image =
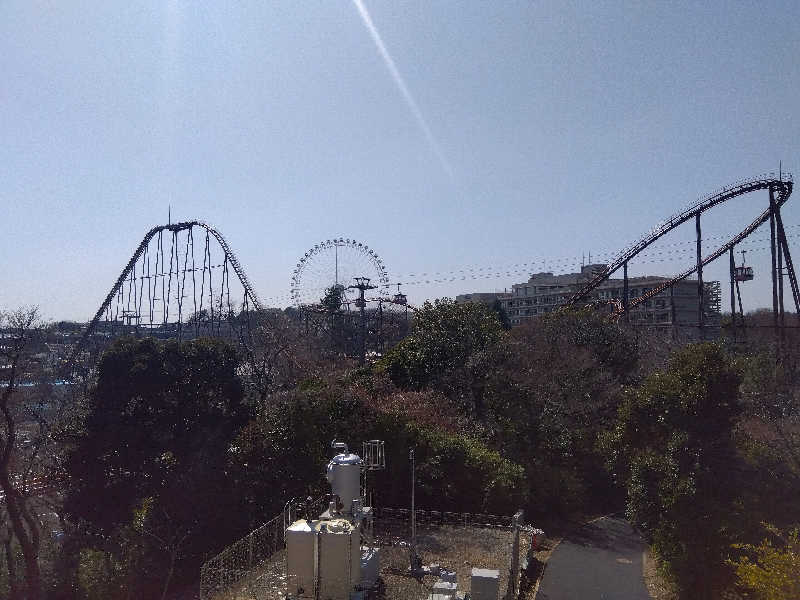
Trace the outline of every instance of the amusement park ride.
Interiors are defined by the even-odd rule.
[[[180,339],[204,336],[226,337],[248,347],[254,320],[265,310],[235,254],[221,233],[203,221],[189,221],[156,226],[146,234],[74,347],[66,368],[69,373],[77,358],[97,354],[108,340],[120,334],[147,334],[155,337]],[[703,270],[711,262],[729,252],[731,314],[744,322],[739,284],[754,280],[752,266],[734,264],[734,249],[764,223],[769,223],[770,233],[773,328],[785,327],[784,292],[787,278],[796,312],[800,313],[800,292],[780,211],[794,189],[792,175],[780,171],[734,183],[708,195],[664,221],[622,251],[567,302],[570,306],[588,299],[592,291],[619,269],[623,272],[625,291],[612,316],[626,319],[631,310],[696,273],[699,301],[696,328],[705,329]],[[292,275],[290,296],[295,309],[318,330],[334,336],[344,323],[352,333],[348,352],[363,360],[366,353],[380,352],[407,332],[409,311],[414,309],[399,288],[394,296],[390,294],[391,283],[381,257],[366,245],[353,239],[333,238],[315,245],[300,258]],[[627,294],[628,266],[641,252],[682,224],[694,220],[696,233],[696,259],[693,266],[634,299]],[[731,199],[760,191],[768,192],[769,204],[739,233],[708,254],[703,254],[701,215]],[[337,327],[331,327],[331,311],[326,312],[320,301],[333,288],[341,300],[335,308]],[[737,319],[731,319],[735,331]]]
[[[697,274],[699,304],[697,326],[702,334],[705,325],[703,299],[703,268],[727,252],[730,258],[730,296],[732,317],[736,315],[735,295],[739,291],[738,283],[753,280],[753,269],[743,264],[736,268],[733,254],[736,246],[762,225],[769,222],[772,266],[773,325],[776,329],[785,325],[784,296],[784,277],[788,278],[796,311],[800,315],[800,293],[780,211],[793,191],[793,175],[779,171],[778,175],[771,173],[734,183],[702,198],[683,211],[662,222],[644,236],[620,252],[604,271],[600,272],[569,300],[568,305],[573,305],[586,299],[590,293],[619,269],[623,269],[624,289],[628,290],[628,263],[655,242],[684,223],[694,220],[696,233],[696,261],[694,265],[673,278],[655,287],[647,293],[631,300],[625,292],[620,304],[613,313],[616,318],[625,317],[631,310],[691,275]],[[768,206],[744,229],[707,255],[703,256],[701,218],[703,213],[734,198],[762,190],[768,191]],[[743,320],[741,298],[739,293],[739,320]],[[733,317],[731,326],[737,326]]]
[[[379,353],[402,337],[408,329],[408,311],[413,309],[397,283],[397,294],[389,295],[389,278],[382,259],[365,244],[353,239],[335,238],[318,243],[300,258],[293,273],[291,283],[291,299],[305,321],[313,324],[315,330],[327,333],[335,347],[345,345],[348,330],[357,331],[352,352],[362,365],[368,352]],[[370,297],[365,296],[368,291],[373,293]]]

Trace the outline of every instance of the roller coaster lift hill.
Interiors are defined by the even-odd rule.
[[[591,292],[618,270],[623,269],[623,298],[614,311],[613,316],[627,318],[631,310],[691,275],[697,272],[699,301],[698,312],[698,325],[702,333],[704,325],[703,286],[703,268],[724,254],[729,253],[731,291],[730,295],[732,324],[735,329],[736,302],[734,294],[738,294],[740,316],[744,316],[738,282],[753,280],[753,269],[743,264],[737,268],[734,261],[734,248],[764,223],[769,222],[770,230],[771,266],[773,309],[773,327],[785,326],[784,295],[784,275],[788,278],[796,312],[800,315],[800,292],[785,232],[780,210],[792,193],[793,179],[791,174],[779,172],[741,181],[705,196],[683,211],[669,218],[619,253],[605,270],[594,277],[568,301],[567,306],[574,305],[587,299]],[[693,266],[635,299],[628,298],[628,265],[631,260],[653,243],[682,224],[695,219],[696,237],[696,261]],[[761,190],[768,190],[769,204],[748,226],[717,249],[704,257],[702,253],[702,238],[701,215],[712,208],[739,196]]]

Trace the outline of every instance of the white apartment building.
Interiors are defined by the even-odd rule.
[[[598,273],[606,269],[605,264],[595,264],[582,267],[581,272],[558,275],[548,272],[534,273],[527,282],[513,285],[510,293],[478,293],[457,295],[456,302],[482,302],[489,303],[498,300],[507,314],[512,326],[551,312],[563,305]],[[633,323],[660,326],[698,326],[699,298],[697,280],[687,279],[679,282],[629,311],[628,320]],[[718,328],[720,320],[720,282],[705,282],[704,287],[704,325]],[[587,304],[594,301],[622,300],[624,292],[624,279],[609,278],[592,291],[580,304]],[[670,279],[658,276],[628,277],[628,297],[630,302]]]

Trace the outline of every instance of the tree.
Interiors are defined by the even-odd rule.
[[[513,457],[526,467],[531,482],[534,511],[567,514],[610,509],[620,500],[605,469],[603,457],[597,450],[598,432],[611,425],[615,418],[623,383],[630,380],[637,367],[638,349],[633,339],[617,326],[592,310],[559,311],[515,327],[500,343],[474,355],[468,362],[462,386],[471,397],[471,403],[494,444],[506,456]]]
[[[9,313],[0,313],[0,329],[4,334],[0,348],[0,410],[3,419],[0,428],[0,487],[5,495],[5,504],[14,537],[19,544],[23,556],[26,586],[26,596],[28,600],[38,600],[42,595],[40,570],[39,566],[40,530],[36,515],[32,512],[25,494],[25,479],[19,471],[18,434],[25,407],[18,388],[33,366],[31,346],[40,327],[37,308],[28,308]],[[13,560],[8,552],[10,539],[7,535],[7,559],[10,570]]]
[[[409,448],[417,449],[417,506],[475,512],[491,510],[508,515],[526,500],[526,482],[523,468],[505,458],[476,439],[434,426],[421,426],[386,405],[381,391],[363,389],[358,381],[309,380],[297,389],[275,398],[275,402],[248,425],[237,439],[231,467],[236,476],[236,490],[245,500],[254,526],[271,517],[292,497],[316,496],[329,490],[321,468],[331,457],[330,441],[335,439],[347,442],[355,453],[362,440],[381,439],[385,444],[387,471],[370,473],[370,488],[383,506],[405,506],[410,494]]]
[[[248,353],[240,369],[245,384],[250,389],[250,396],[258,399],[263,405],[271,393],[294,388],[300,381],[317,374],[326,366],[323,361],[320,340],[314,336],[304,334],[298,322],[282,311],[267,311],[256,315],[248,344]]]
[[[119,535],[136,536],[147,554],[137,567],[152,580],[141,577],[142,584],[151,586],[146,595],[154,595],[157,588],[163,597],[174,574],[181,580],[200,564],[205,553],[219,549],[220,545],[239,535],[245,526],[239,517],[238,499],[230,495],[226,467],[232,440],[251,415],[237,371],[241,362],[234,348],[221,341],[200,339],[185,343],[120,339],[105,353],[99,363],[97,384],[90,397],[84,426],[66,463],[72,484],[65,504],[72,517],[87,524],[89,532],[98,535],[98,540],[107,540]]]
[[[426,302],[415,314],[414,328],[412,333],[387,353],[380,363],[380,367],[388,372],[394,383],[400,387],[418,389],[441,380],[442,376],[466,363],[471,356],[498,342],[503,337],[503,330],[496,314],[483,304],[471,303],[457,303],[450,299],[438,299],[434,303]]]
[[[733,478],[737,472],[739,460],[733,433],[741,407],[738,396],[739,375],[733,363],[718,345],[704,343],[689,346],[676,353],[666,371],[654,373],[628,394],[619,409],[617,423],[604,442],[613,474],[627,491],[627,515],[654,545],[658,553],[666,562],[684,597],[712,599],[726,581],[724,561],[730,542],[729,536],[736,513],[735,504],[738,488]]]
[[[490,306],[491,310],[497,314],[497,317],[501,325],[504,330],[510,330],[512,326],[510,320],[506,311],[503,307],[499,299],[495,299]]]
[[[792,600],[800,597],[800,529],[795,529],[787,534],[783,534],[773,526],[766,527],[773,538],[777,538],[779,544],[776,548],[770,539],[764,539],[758,546],[750,545],[737,545],[737,547],[754,555],[752,561],[747,555],[734,562],[739,586],[751,592],[756,600]]]
[[[342,305],[343,290],[343,286],[339,285],[335,285],[326,288],[324,296],[321,300],[321,304],[328,313],[332,314],[340,310]]]

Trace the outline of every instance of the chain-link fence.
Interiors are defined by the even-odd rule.
[[[316,515],[324,506],[325,496],[313,500],[302,502],[289,501],[286,505],[283,512],[225,549],[217,555],[205,562],[201,569],[200,594],[201,600],[239,600],[280,598],[285,589],[285,531],[303,512],[309,515]]]
[[[324,498],[320,498],[312,502],[300,505],[290,502],[282,513],[227,548],[204,564],[201,570],[200,594],[201,600],[277,600],[284,597],[286,588],[285,529],[303,513],[312,515],[322,508]],[[441,527],[485,528],[512,531],[515,537],[519,535],[519,522],[514,523],[514,517],[479,513],[461,513],[442,511],[416,510],[417,526],[435,530]],[[406,540],[412,511],[405,509],[381,508],[376,510],[377,542],[381,545],[395,545]],[[512,553],[518,556],[518,542]]]
[[[206,562],[201,569],[200,600],[236,598],[235,588],[246,586],[247,580],[256,577],[258,566],[269,561],[275,554],[283,550],[285,538],[284,534],[285,528],[284,513],[274,518],[224,550],[219,554]]]
[[[486,527],[511,528],[513,524],[513,517],[479,513],[462,513],[438,511],[415,510],[417,525],[436,526],[442,526],[446,525],[470,527]],[[376,518],[383,520],[395,520],[405,522],[410,522],[411,510],[405,509],[382,508],[376,510]]]

